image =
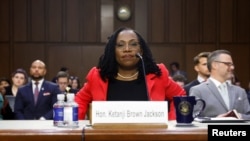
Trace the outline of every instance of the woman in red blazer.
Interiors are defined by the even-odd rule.
[[[164,64],[157,64],[153,59],[152,54],[148,46],[143,38],[136,31],[129,28],[123,27],[114,32],[114,33],[109,39],[105,48],[104,55],[100,59],[97,67],[93,67],[89,72],[86,78],[86,82],[84,85],[76,95],[75,100],[79,105],[79,119],[84,119],[90,103],[93,101],[147,101],[149,100],[154,101],[162,101],[167,100],[169,103],[169,120],[175,120],[175,109],[173,103],[173,96],[181,95],[185,95],[185,91],[175,82],[169,77],[169,73]]]

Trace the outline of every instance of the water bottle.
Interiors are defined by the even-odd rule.
[[[75,96],[76,95],[72,93],[68,93],[67,96],[67,102],[65,103],[64,110],[64,125],[68,127],[78,127],[78,105],[74,100]]]
[[[53,120],[54,126],[59,126],[57,127],[64,126],[64,103],[65,105],[64,99],[64,97],[65,99],[64,94],[58,94],[57,97],[57,101],[53,106]]]

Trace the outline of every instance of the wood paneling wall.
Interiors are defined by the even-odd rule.
[[[10,77],[11,72],[17,68],[21,67],[29,71],[29,67],[32,61],[36,59],[44,60],[48,68],[46,78],[50,80],[62,66],[70,67],[70,73],[79,77],[83,81],[90,68],[96,65],[99,57],[102,53],[105,45],[101,40],[101,16],[100,12],[101,4],[101,0],[4,0],[0,0],[0,63],[1,67],[0,72],[0,77]],[[193,69],[193,64],[192,60],[195,55],[202,51],[212,51],[216,49],[227,49],[232,52],[234,62],[236,66],[235,72],[237,76],[242,82],[242,86],[246,88],[250,78],[249,51],[250,41],[250,0],[139,0],[135,2],[134,0],[120,0],[114,2],[114,13],[120,5],[125,4],[130,6],[132,10],[132,16],[130,20],[125,22],[119,21],[114,15],[114,30],[121,26],[127,26],[141,30],[148,41],[157,62],[163,63],[167,66],[173,61],[179,61],[182,69],[187,71],[189,80],[195,79],[196,75]],[[142,18],[136,16],[146,16]]]

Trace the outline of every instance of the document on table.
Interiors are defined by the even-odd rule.
[[[194,122],[195,121],[202,123],[240,123],[250,121],[248,120],[238,119],[234,117],[216,117],[212,118],[208,117],[197,117],[199,118],[195,118]]]

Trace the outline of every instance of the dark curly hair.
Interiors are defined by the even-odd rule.
[[[121,27],[112,34],[109,38],[105,48],[104,54],[100,57],[98,65],[98,67],[100,71],[100,75],[103,81],[106,81],[107,79],[112,80],[117,76],[118,69],[117,65],[118,66],[115,56],[115,49],[117,37],[120,32],[127,30],[132,30],[136,34],[139,41],[140,47],[143,53],[142,55],[145,66],[145,73],[147,74],[152,73],[156,75],[157,76],[161,76],[161,71],[159,67],[157,65],[152,56],[152,53],[147,44],[140,34],[134,30],[130,28],[126,27]],[[142,62],[140,61],[139,61],[138,66],[139,75],[138,79],[140,80],[144,80],[144,78],[142,66]]]

